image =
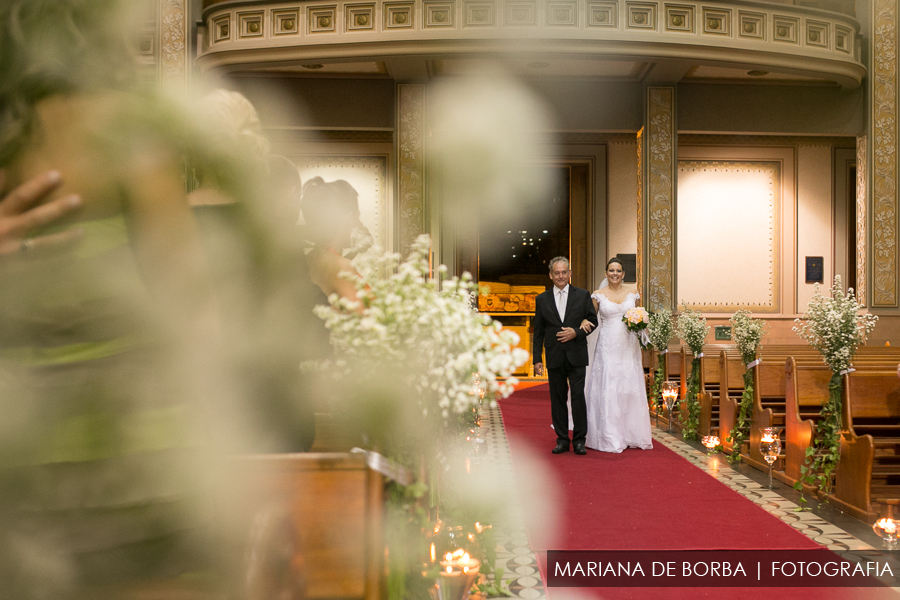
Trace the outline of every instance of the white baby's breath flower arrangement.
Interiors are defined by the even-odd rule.
[[[736,312],[729,321],[732,323],[732,335],[735,342],[742,357],[742,362],[746,365],[752,362],[755,358],[763,338],[768,330],[768,326],[766,322],[762,320],[752,318],[750,312],[742,309]]]
[[[730,320],[732,324],[732,335],[740,353],[745,367],[743,378],[744,382],[744,388],[739,405],[737,421],[727,439],[732,445],[733,451],[728,460],[734,463],[740,461],[741,453],[741,447],[748,437],[753,397],[753,371],[747,366],[754,362],[762,340],[768,329],[767,323],[762,320],[752,318],[749,311],[743,309],[736,312]]]
[[[675,335],[675,326],[672,317],[672,313],[667,309],[660,309],[658,312],[650,314],[648,326],[648,335],[651,343],[655,350],[661,352],[667,349],[671,340]]]
[[[475,286],[467,273],[461,278],[448,278],[446,266],[439,267],[432,278],[429,263],[431,241],[427,234],[416,239],[407,258],[374,250],[361,254],[352,262],[357,272],[341,275],[355,284],[358,301],[349,301],[332,294],[327,305],[314,309],[329,330],[335,357],[315,364],[336,379],[335,386],[350,389],[346,394],[334,393],[336,407],[343,419],[356,423],[366,444],[417,474],[413,484],[390,485],[387,507],[389,560],[388,597],[419,597],[415,586],[421,583],[419,555],[412,551],[424,546],[423,532],[434,527],[423,507],[449,514],[454,511],[445,504],[479,510],[479,494],[469,489],[442,489],[441,480],[460,468],[463,439],[477,424],[477,412],[481,402],[494,404],[496,398],[510,396],[517,382],[511,374],[528,360],[528,352],[518,347],[519,337],[486,315],[478,314],[473,305]],[[483,524],[488,511],[476,519]]]
[[[437,269],[438,279],[429,278],[430,236],[424,235],[417,238],[407,259],[401,262],[399,254],[371,252],[360,255],[353,263],[359,273],[346,276],[356,283],[358,302],[352,302],[334,295],[329,299],[330,305],[316,307],[316,313],[328,327],[337,359],[325,365],[337,375],[359,379],[390,371],[393,379],[414,393],[424,418],[439,417],[449,423],[455,415],[462,415],[478,404],[482,396],[492,402],[497,396],[508,397],[517,382],[512,373],[528,360],[528,353],[517,346],[519,339],[516,333],[503,329],[501,324],[475,311],[472,304],[475,286],[467,273],[461,278],[444,278],[448,269],[442,265]]]
[[[694,356],[692,362],[691,371],[687,381],[686,403],[688,411],[683,426],[682,434],[685,439],[690,440],[699,439],[699,427],[700,407],[698,398],[700,385],[699,379],[701,354],[710,329],[705,320],[698,311],[690,309],[683,303],[684,308],[677,317],[676,331],[678,336],[687,344]]]
[[[657,368],[653,381],[653,385],[649,395],[648,400],[651,408],[661,402],[662,383],[667,379],[667,354],[669,342],[675,335],[675,327],[671,312],[667,309],[660,309],[657,313],[650,313],[647,333],[651,345],[658,352]]]
[[[676,322],[676,332],[678,336],[691,350],[694,355],[701,354],[710,329],[705,320],[698,311],[691,309],[685,304],[683,304],[684,308],[678,315]]]
[[[853,288],[848,289],[844,294],[841,282],[841,278],[838,274],[834,280],[830,298],[822,295],[817,283],[814,289],[814,295],[802,317],[795,320],[797,324],[792,329],[821,354],[824,362],[836,374],[851,368],[852,360],[858,348],[874,328],[878,317],[874,315],[860,313],[865,308],[857,302]]]
[[[854,291],[850,288],[844,293],[840,276],[836,274],[831,290],[831,297],[822,296],[817,283],[814,289],[814,295],[801,319],[797,319],[793,330],[818,351],[833,374],[829,386],[829,399],[822,407],[813,443],[806,449],[806,462],[801,468],[802,479],[794,487],[800,490],[804,484],[818,487],[827,493],[831,489],[832,478],[840,456],[841,400],[844,374],[851,370],[852,360],[859,346],[864,343],[868,335],[874,329],[878,316],[863,313],[864,307],[857,302]]]

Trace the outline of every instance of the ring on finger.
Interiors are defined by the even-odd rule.
[[[21,252],[26,252],[30,250],[34,247],[34,242],[32,238],[26,238],[21,241],[19,248]]]

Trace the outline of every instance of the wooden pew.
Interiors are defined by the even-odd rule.
[[[830,369],[823,365],[797,365],[797,361],[791,356],[785,362],[786,403],[785,410],[785,464],[784,475],[788,482],[792,485],[801,479],[801,466],[805,464],[806,450],[813,441],[816,426],[822,406],[829,397],[829,384],[832,373]]]
[[[726,440],[735,426],[737,421],[740,401],[744,386],[743,381],[744,367],[740,360],[731,356],[725,351],[720,351],[718,359],[720,384],[719,415],[719,435],[721,443],[727,452],[741,452],[741,448],[734,448]]]
[[[900,498],[900,380],[893,370],[861,370],[845,375],[842,396],[841,458],[835,473],[834,493],[830,499],[836,506],[869,523],[874,522],[878,515],[873,503],[879,500]]]
[[[293,575],[305,581],[305,597],[309,599],[376,600],[382,595],[384,553],[382,523],[384,482],[381,475],[368,467],[365,453],[306,453],[302,454],[256,455],[237,459],[234,496],[231,507],[233,516],[255,526],[248,537],[248,557],[263,557],[272,551],[271,544],[288,544],[292,551],[291,565],[297,572]],[[241,583],[259,591],[267,583],[250,581]],[[250,565],[247,573],[266,572],[265,565]],[[266,531],[266,520],[273,522]],[[271,597],[283,597],[272,592]],[[265,597],[261,592],[254,597]]]
[[[753,368],[753,379],[754,383],[752,413],[752,421],[750,427],[748,452],[741,455],[747,463],[762,470],[768,471],[768,465],[759,449],[762,428],[773,427],[781,428],[780,435],[784,444],[785,406],[785,371],[783,363],[763,362]],[[774,465],[774,471],[783,471],[783,451]]]

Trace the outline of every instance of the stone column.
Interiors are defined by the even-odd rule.
[[[663,309],[675,310],[677,304],[675,278],[675,186],[676,146],[675,105],[676,89],[672,86],[647,86],[645,100],[645,123],[641,137],[643,141],[643,202],[644,238],[643,275],[645,279],[645,306],[652,311]]]
[[[424,139],[425,125],[424,120],[425,88],[424,84],[397,84],[397,141],[396,145],[398,172],[398,217],[397,226],[398,236],[397,243],[399,251],[405,256],[416,237],[426,232]]]
[[[189,77],[189,52],[191,45],[188,41],[191,29],[188,14],[187,0],[159,0],[159,78],[161,89],[177,97],[182,97],[187,93]]]
[[[647,295],[644,286],[644,273],[643,262],[645,253],[643,249],[644,231],[644,175],[643,171],[644,159],[643,153],[644,141],[644,128],[638,131],[636,138],[637,144],[637,191],[636,195],[637,205],[637,244],[636,267],[636,282],[637,288],[641,293],[643,298]]]
[[[872,276],[870,294],[872,308],[894,308],[898,306],[897,269],[897,149],[897,59],[896,55],[897,41],[896,21],[898,8],[896,0],[873,0],[872,5],[872,17],[873,47],[870,75],[872,88],[871,99],[872,103],[869,130],[872,147],[873,186],[872,191],[872,240],[870,254]]]
[[[857,301],[864,305],[868,305],[867,293],[868,289],[867,282],[867,256],[868,252],[867,235],[868,164],[867,157],[867,136],[859,136],[857,140],[857,150],[856,167],[857,171],[856,192],[856,238],[855,242],[856,252],[856,293]],[[848,243],[854,244],[854,240],[848,240]]]

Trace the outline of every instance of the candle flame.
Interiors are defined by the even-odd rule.
[[[465,566],[464,568],[463,566],[463,571],[464,573],[468,573],[469,568],[467,567],[469,566]]]
[[[476,530],[479,534],[483,532],[484,529],[482,525],[478,522],[476,522],[475,525],[474,524]]]
[[[892,519],[882,518],[877,522],[877,526],[882,529],[886,533],[892,534],[896,533],[897,529],[896,525]]]
[[[763,442],[770,443],[775,441],[775,437],[771,434],[766,434],[762,437],[761,441]]]
[[[452,567],[448,565],[446,568],[446,572],[448,573],[452,573]]]
[[[446,561],[451,561],[453,558],[453,554],[448,552],[444,557]]]
[[[436,550],[435,545],[433,542],[430,547],[430,556],[431,562],[435,562],[436,558]]]

